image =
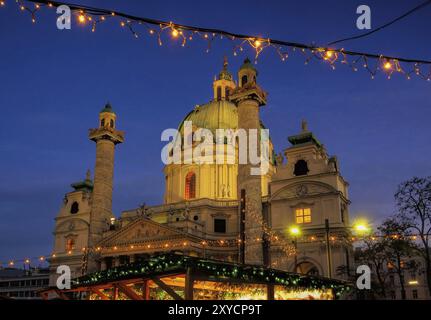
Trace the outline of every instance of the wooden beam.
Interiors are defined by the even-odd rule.
[[[64,293],[57,289],[55,291],[56,293],[61,299],[66,300],[70,300]]]
[[[145,280],[142,286],[144,300],[150,300],[150,293],[149,280]]]
[[[186,271],[185,282],[185,300],[193,300],[193,291],[194,281],[193,277],[192,270],[189,266]]]
[[[267,287],[267,300],[274,300],[274,284],[268,284]]]
[[[123,284],[119,283],[116,286],[128,297],[132,300],[144,300],[144,298],[136,293],[134,290],[127,286]]]
[[[114,284],[113,291],[113,299],[111,300],[118,300],[118,296],[119,292],[118,291],[118,287],[115,285]]]
[[[151,280],[155,283],[162,289],[170,295],[173,299],[178,300],[185,300],[180,296],[170,287],[163,282],[163,281],[156,277],[151,277]]]
[[[48,299],[49,293],[51,291],[46,292],[48,291],[43,291],[45,292],[40,292],[39,294],[43,300],[47,300]]]
[[[102,289],[91,289],[90,291],[96,294],[103,300],[109,300],[111,299],[100,290]]]

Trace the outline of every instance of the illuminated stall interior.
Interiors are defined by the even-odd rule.
[[[259,266],[245,265],[174,254],[167,254],[152,257],[142,262],[124,265],[84,276],[75,280],[71,290],[59,290],[55,288],[50,288],[40,293],[46,300],[53,292],[63,299],[110,300],[255,300],[330,300],[339,298],[348,293],[351,287],[349,283],[338,280],[286,272]]]

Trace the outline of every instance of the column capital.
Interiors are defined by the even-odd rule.
[[[113,142],[114,144],[118,144],[124,142],[124,131],[122,131],[107,127],[103,127],[99,128],[89,129],[89,139],[96,142],[100,140],[109,140]]]
[[[232,93],[231,92],[230,99],[233,103],[238,104],[243,101],[246,100],[253,100],[257,102],[259,106],[264,106],[267,102],[266,97],[267,99],[267,93],[261,88],[258,85],[250,83],[251,84],[248,84],[243,87],[237,87]]]

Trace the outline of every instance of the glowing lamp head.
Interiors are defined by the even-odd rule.
[[[370,233],[371,229],[368,222],[364,220],[360,220],[353,224],[353,229],[357,234],[361,235]]]
[[[391,70],[392,68],[392,64],[388,61],[386,62],[385,62],[383,66],[385,70]]]
[[[301,232],[299,228],[295,226],[293,228],[292,226],[289,230],[290,234],[294,236],[298,236]]]
[[[254,42],[254,46],[257,48],[259,48],[262,44],[262,42],[261,41],[256,39]]]
[[[4,1],[0,1],[0,6],[4,6],[5,4],[5,2]]]
[[[172,35],[174,38],[178,37],[179,33],[179,31],[175,29],[172,30]]]
[[[327,58],[331,58],[333,55],[334,54],[333,51],[326,51],[326,54],[325,54]]]
[[[79,23],[83,24],[84,22],[85,24],[86,18],[84,14],[80,14],[78,17],[78,19]]]

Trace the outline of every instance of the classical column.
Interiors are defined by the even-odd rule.
[[[110,220],[113,216],[112,211],[112,197],[113,183],[114,161],[115,145],[124,142],[124,132],[116,130],[115,124],[116,120],[116,115],[108,103],[99,115],[99,127],[95,129],[90,129],[89,134],[89,139],[96,142],[96,161],[94,173],[94,184],[92,196],[92,204],[90,217],[89,236],[89,247],[93,249],[102,238],[103,232],[107,230]],[[98,270],[96,254],[90,257],[89,256],[87,272],[92,272]]]
[[[262,204],[261,175],[252,175],[252,169],[260,165],[252,165],[248,158],[246,163],[239,163],[237,183],[238,187],[238,198],[244,203],[239,207],[243,209],[242,215],[245,221],[242,221],[244,225],[244,241],[245,239],[243,258],[245,263],[250,264],[263,265],[263,250],[262,246],[263,232],[262,223],[263,219]],[[257,156],[260,156],[260,123],[259,108],[266,104],[266,93],[257,85],[256,81],[257,71],[247,58],[238,73],[239,81],[239,86],[232,93],[230,99],[238,106],[238,129],[242,129],[246,130],[249,142],[252,133],[251,129],[255,129],[257,133]],[[247,143],[247,153],[250,155],[249,143]]]

